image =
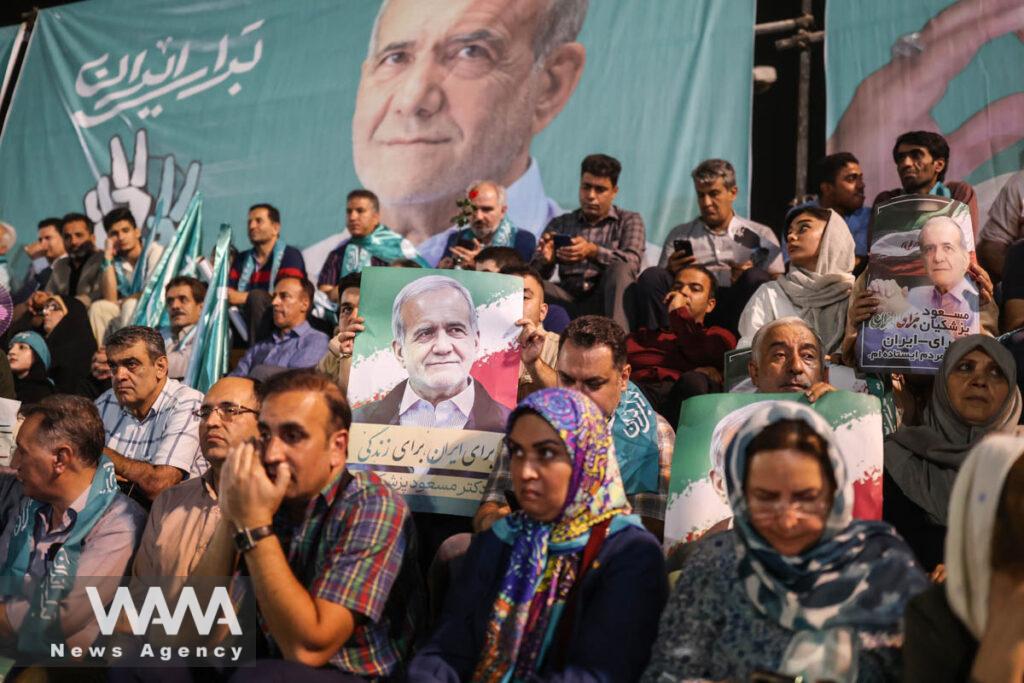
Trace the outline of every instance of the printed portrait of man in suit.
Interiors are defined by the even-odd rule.
[[[480,337],[477,311],[469,289],[448,276],[430,275],[413,281],[400,290],[392,307],[392,352],[409,376],[379,400],[357,408],[352,416],[354,422],[465,430],[503,431],[510,410],[494,399],[480,382],[474,380],[469,373],[480,351]]]

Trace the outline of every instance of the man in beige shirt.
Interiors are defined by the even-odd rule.
[[[544,329],[542,322],[547,315],[548,307],[544,299],[543,279],[536,270],[528,266],[509,266],[502,269],[500,273],[522,277],[524,282],[523,318],[515,323],[521,327],[520,339],[521,357],[518,385],[517,401],[520,401],[531,393],[540,389],[558,385],[554,369],[558,354],[559,335]]]
[[[230,448],[258,436],[257,422],[259,407],[254,382],[247,378],[225,377],[212,386],[197,411],[200,420],[199,435],[201,452],[210,466],[203,476],[191,478],[163,492],[155,498],[133,566],[133,577],[187,577],[193,573],[213,535],[221,516],[218,504],[217,486],[221,467]]]

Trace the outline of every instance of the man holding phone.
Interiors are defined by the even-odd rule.
[[[437,268],[455,268],[474,269],[475,260],[482,250],[489,247],[508,247],[514,249],[525,262],[530,261],[536,246],[536,239],[533,234],[512,224],[507,215],[508,210],[506,188],[494,181],[485,180],[475,182],[467,188],[466,199],[469,222],[468,226],[450,232],[442,259]]]
[[[659,329],[668,326],[668,313],[664,301],[673,284],[674,275],[687,265],[695,264],[704,266],[715,276],[718,293],[717,309],[709,314],[708,323],[735,332],[742,309],[757,287],[785,271],[779,241],[770,228],[734,214],[733,205],[738,193],[733,165],[724,159],[708,159],[700,163],[691,173],[698,200],[700,215],[692,221],[676,226],[667,236],[658,266],[649,268],[642,273],[633,292],[633,328]]]
[[[635,282],[643,259],[646,242],[644,222],[639,213],[621,209],[613,204],[618,190],[617,182],[621,169],[620,161],[603,154],[594,154],[586,157],[581,164],[580,208],[554,219],[549,223],[540,239],[532,264],[548,280],[558,266],[559,283],[544,282],[545,300],[565,307],[572,318],[587,314],[605,315],[612,318],[625,329],[629,329],[625,308],[625,290]]]

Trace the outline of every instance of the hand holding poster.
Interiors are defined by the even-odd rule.
[[[870,249],[870,263],[867,273],[867,289],[882,300],[873,316],[862,323],[857,342],[859,363],[862,369],[935,373],[949,344],[959,338],[980,331],[979,291],[967,273],[974,247],[969,208],[961,203],[942,196],[901,196],[874,208],[873,239]]]
[[[489,473],[498,455],[508,415],[515,404],[519,364],[517,320],[523,316],[522,278],[475,272],[371,267],[363,271],[360,306],[367,327],[356,339],[347,398],[354,408],[348,462],[350,469],[372,469],[405,498],[414,511],[469,515],[475,512]]]
[[[677,430],[665,524],[665,546],[695,540],[714,527],[729,528],[732,516],[725,487],[724,467],[725,454],[732,438],[759,404],[769,400],[784,400],[808,404],[802,394],[712,394],[688,399],[683,405],[682,418]],[[883,456],[881,405],[876,397],[835,390],[810,404],[832,427],[854,482],[854,517],[862,519],[880,519],[882,511],[882,478]]]

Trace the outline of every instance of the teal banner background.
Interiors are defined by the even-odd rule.
[[[860,0],[858,2],[828,2],[826,17],[827,131],[829,152],[851,151],[860,159],[865,175],[867,202],[880,191],[900,186],[891,155],[896,136],[911,129],[936,130],[946,136],[952,146],[948,180],[966,180],[975,186],[982,220],[1006,177],[1024,166],[1024,10],[1019,0],[903,0]]]
[[[219,223],[233,224],[236,244],[244,244],[247,206],[262,200],[280,207],[285,241],[307,250],[307,266],[314,273],[343,230],[344,194],[360,184],[353,167],[352,122],[356,93],[378,7],[376,2],[237,0],[92,0],[40,11],[0,146],[0,218],[20,229],[23,242],[41,217],[83,210],[92,200],[94,216],[113,203],[128,203],[136,214],[152,213],[160,196],[166,199],[159,226],[178,222],[192,192],[204,195],[204,251],[211,251]],[[580,159],[598,150],[620,158],[623,167],[617,204],[641,212],[648,226],[648,241],[658,248],[671,227],[698,214],[689,171],[704,157],[717,156],[733,161],[741,187],[737,210],[745,213],[748,202],[754,0],[701,1],[649,0],[642,2],[590,2],[578,41],[586,47],[586,62],[578,85],[560,114],[532,139],[531,154],[542,175],[546,195],[565,210],[576,209]],[[426,16],[403,16],[407,23],[427,22]],[[416,2],[406,4],[406,15],[420,11]]]

